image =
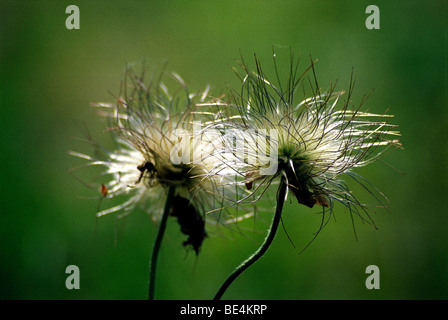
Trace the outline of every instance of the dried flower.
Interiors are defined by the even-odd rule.
[[[397,127],[386,122],[391,115],[380,115],[359,111],[359,107],[350,109],[349,104],[352,88],[348,92],[348,99],[338,108],[343,92],[336,92],[332,86],[328,92],[320,92],[314,72],[314,64],[299,77],[297,71],[298,64],[294,64],[291,56],[290,73],[285,87],[279,82],[276,86],[264,75],[259,61],[255,56],[256,72],[251,72],[246,64],[242,64],[243,73],[240,77],[243,84],[242,89],[235,94],[233,103],[227,106],[237,108],[239,116],[230,126],[234,128],[236,134],[228,136],[228,149],[235,151],[236,161],[235,165],[244,177],[244,185],[255,195],[258,190],[262,192],[255,200],[256,203],[272,183],[278,183],[276,207],[270,228],[264,241],[254,253],[233,270],[216,293],[214,299],[220,299],[233,281],[265,254],[272,243],[280,222],[284,203],[290,190],[299,203],[311,208],[316,205],[323,206],[322,227],[326,210],[332,210],[335,201],[340,202],[363,219],[362,212],[367,213],[368,222],[372,222],[363,204],[358,201],[340,177],[343,173],[353,178],[364,186],[362,178],[350,170],[364,166],[376,160],[387,148],[400,145],[397,139],[399,132],[390,129]],[[313,70],[314,81],[309,81],[312,95],[297,103],[296,95],[299,88],[304,89],[306,72]],[[274,60],[277,79],[279,79],[274,53]],[[249,196],[240,200],[248,200]],[[384,147],[382,151],[376,148]]]
[[[210,126],[203,128],[196,104],[203,103],[208,96],[208,89],[199,94],[190,94],[182,78],[176,73],[171,74],[179,89],[184,95],[170,93],[166,85],[162,82],[145,84],[143,75],[138,77],[130,68],[126,73],[126,78],[122,92],[115,104],[105,103],[97,103],[93,106],[100,108],[100,113],[110,119],[112,124],[108,130],[113,134],[117,147],[114,151],[108,151],[98,147],[95,142],[91,141],[99,156],[95,157],[75,152],[70,154],[89,160],[89,165],[98,165],[106,168],[101,183],[101,192],[104,197],[115,198],[122,195],[126,196],[126,200],[118,205],[99,211],[96,216],[101,216],[115,212],[121,217],[130,213],[138,206],[144,208],[154,220],[159,220],[164,209],[163,202],[169,188],[174,188],[175,192],[170,214],[178,219],[182,231],[190,237],[183,245],[191,245],[197,253],[206,233],[204,229],[204,222],[206,215],[208,220],[216,222],[220,217],[221,213],[220,209],[227,198],[232,198],[233,188],[227,177],[225,160],[220,153],[222,149],[222,137],[218,130],[213,130]]]
[[[244,134],[244,152],[240,152],[239,165],[245,176],[244,182],[248,190],[264,190],[281,176],[285,178],[288,189],[295,197],[299,203],[311,208],[316,205],[332,209],[334,201],[340,202],[354,212],[361,216],[360,212],[365,211],[364,205],[359,202],[341,178],[341,174],[346,174],[365,186],[367,183],[351,169],[364,166],[378,159],[388,148],[401,146],[398,140],[399,132],[392,129],[397,126],[387,123],[392,115],[371,113],[359,111],[365,100],[357,107],[351,108],[349,104],[353,86],[349,87],[347,99],[342,102],[343,91],[336,92],[334,87],[323,93],[318,86],[314,71],[314,63],[302,74],[298,75],[298,65],[291,60],[290,73],[285,87],[280,83],[274,85],[264,74],[259,60],[255,57],[256,71],[251,72],[246,64],[242,64],[243,73],[240,77],[243,83],[242,90],[234,96],[233,105],[239,110],[240,121],[236,124]],[[311,95],[300,101],[296,98],[299,88],[304,90],[307,83],[311,89]],[[306,76],[309,71],[313,72],[314,79]]]

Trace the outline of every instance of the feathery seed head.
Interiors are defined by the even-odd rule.
[[[196,105],[204,102],[208,95],[208,89],[200,94],[189,94],[182,78],[174,72],[171,76],[181,90],[172,95],[165,84],[161,81],[145,84],[143,75],[139,76],[129,69],[126,74],[122,90],[115,104],[97,102],[94,106],[99,108],[99,113],[110,120],[111,125],[108,131],[112,132],[117,148],[112,152],[99,147],[94,141],[90,140],[98,156],[90,156],[74,152],[70,154],[89,160],[88,165],[99,165],[104,167],[101,192],[104,197],[113,198],[124,195],[128,198],[120,204],[98,212],[97,217],[118,211],[120,216],[127,215],[138,205],[143,207],[156,220],[160,218],[163,210],[163,198],[169,188],[176,188],[171,215],[178,218],[182,231],[192,238],[184,243],[191,244],[197,253],[206,231],[197,231],[194,235],[188,233],[202,228],[205,215],[209,210],[215,213],[206,216],[209,221],[217,220],[220,214],[216,208],[220,208],[231,185],[223,172],[224,160],[220,154],[222,137],[216,130],[198,125],[201,120]]]
[[[286,179],[288,188],[301,204],[311,207],[318,205],[330,208],[335,200],[356,211],[356,206],[362,207],[340,178],[341,174],[347,174],[362,184],[362,178],[352,172],[353,168],[364,166],[374,161],[388,148],[401,146],[397,139],[399,132],[392,129],[397,127],[386,122],[392,115],[370,113],[359,111],[364,99],[359,107],[353,108],[349,106],[352,89],[351,84],[347,100],[341,102],[344,91],[338,92],[332,87],[326,92],[320,92],[314,72],[314,63],[302,74],[298,74],[298,65],[291,60],[290,72],[285,88],[281,82],[274,85],[263,73],[259,60],[255,57],[256,70],[252,72],[246,64],[242,63],[242,90],[234,95],[233,106],[237,108],[241,119],[239,123],[240,129],[253,132],[246,140],[245,153],[256,158],[239,162],[245,176],[244,182],[248,190],[252,189],[254,184],[258,183],[257,189],[266,188],[282,175]],[[297,101],[297,95],[308,83],[312,94],[301,101]],[[268,167],[276,169],[268,174],[264,170]],[[314,78],[306,76],[311,70]]]

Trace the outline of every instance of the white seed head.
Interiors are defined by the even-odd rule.
[[[297,65],[291,60],[290,74],[285,87],[280,83],[275,85],[264,75],[259,60],[255,57],[256,71],[252,72],[246,64],[242,63],[242,89],[235,92],[231,106],[238,110],[239,118],[233,122],[233,126],[246,133],[237,166],[244,177],[244,182],[248,190],[263,191],[272,184],[278,182],[278,177],[284,175],[289,189],[301,204],[311,207],[318,205],[332,209],[334,201],[341,202],[353,212],[365,211],[364,205],[360,204],[341,178],[344,173],[364,185],[364,181],[351,169],[364,166],[378,159],[388,148],[401,146],[398,140],[399,132],[393,129],[397,126],[387,123],[392,115],[363,112],[359,110],[364,101],[357,107],[350,108],[351,86],[347,98],[342,102],[344,91],[336,92],[333,87],[326,92],[321,92],[317,85],[314,73],[314,63],[301,75],[297,75]],[[311,88],[311,95],[297,102],[297,95],[308,83]],[[314,78],[310,79],[306,73],[312,69]],[[234,147],[235,143],[230,141],[228,148]]]
[[[111,125],[108,129],[113,135],[116,145],[115,150],[102,152],[103,158],[98,158],[74,152],[71,154],[91,161],[87,165],[98,165],[105,168],[102,179],[102,194],[108,198],[115,198],[122,195],[126,196],[122,203],[98,212],[97,217],[115,212],[121,216],[126,215],[134,210],[136,206],[142,207],[156,220],[161,217],[164,199],[167,188],[174,187],[177,195],[189,201],[202,214],[210,213],[206,219],[219,220],[225,200],[233,198],[234,184],[225,173],[228,169],[222,154],[223,144],[221,134],[209,126],[203,128],[196,105],[204,102],[208,95],[208,88],[199,94],[190,94],[187,90],[185,83],[178,74],[171,74],[181,91],[172,96],[167,87],[163,82],[145,84],[143,77],[135,75],[132,70],[127,70],[125,83],[121,94],[115,103],[98,103],[93,105],[99,109],[101,114],[110,120]]]

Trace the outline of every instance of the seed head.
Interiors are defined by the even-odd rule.
[[[343,91],[336,91],[333,86],[327,91],[320,91],[315,75],[314,63],[302,74],[298,74],[298,65],[291,57],[290,73],[285,84],[280,82],[275,84],[264,74],[259,59],[255,57],[255,71],[251,71],[245,62],[237,73],[242,81],[242,87],[240,91],[235,90],[232,104],[238,111],[240,121],[234,121],[233,125],[246,133],[245,138],[244,152],[240,152],[239,168],[244,175],[244,184],[248,190],[263,191],[272,184],[278,182],[280,176],[284,176],[289,190],[301,204],[311,208],[316,205],[331,209],[335,201],[340,202],[354,212],[365,211],[364,206],[358,201],[342,179],[342,175],[348,175],[366,187],[365,181],[352,170],[369,164],[379,158],[388,148],[401,146],[397,138],[401,134],[393,129],[397,126],[387,123],[394,116],[360,111],[365,99],[356,107],[350,107],[350,99],[354,80],[352,79],[346,100],[342,101]],[[305,94],[305,98],[297,99],[302,90]],[[274,66],[277,71],[276,59],[274,54]],[[308,86],[310,94],[306,95]],[[276,79],[280,78],[276,72]]]
[[[107,130],[111,133],[117,147],[111,151],[99,146],[90,137],[89,140],[95,148],[95,156],[72,152],[70,154],[89,160],[88,165],[98,165],[105,169],[100,179],[102,196],[106,198],[118,198],[124,196],[124,202],[98,212],[97,217],[116,212],[120,217],[130,213],[138,206],[144,208],[154,220],[158,220],[162,214],[164,201],[168,188],[175,188],[175,202],[172,206],[171,215],[178,218],[182,231],[191,237],[184,244],[192,245],[197,253],[203,239],[206,235],[204,228],[204,220],[216,222],[220,217],[219,208],[223,207],[224,200],[232,197],[232,188],[225,173],[225,164],[221,154],[222,138],[219,132],[197,124],[201,122],[201,113],[197,109],[197,105],[204,102],[208,95],[208,88],[199,94],[190,94],[182,78],[177,73],[172,73],[169,80],[174,81],[177,90],[173,94],[161,80],[145,83],[144,75],[136,75],[132,69],[127,69],[122,91],[114,103],[97,103],[93,105],[98,108],[100,114],[110,120],[111,125]]]

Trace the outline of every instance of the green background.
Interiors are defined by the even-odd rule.
[[[226,85],[239,86],[231,69],[241,54],[249,61],[255,51],[268,71],[272,65],[272,45],[287,58],[288,46],[308,65],[309,55],[319,60],[316,68],[320,85],[325,88],[338,79],[340,89],[348,87],[352,67],[357,78],[354,101],[374,89],[365,107],[380,114],[389,108],[402,133],[403,150],[395,150],[385,158],[386,164],[378,162],[359,171],[390,198],[390,212],[379,210],[373,215],[378,231],[356,219],[356,242],[347,209],[336,205],[335,216],[303,254],[297,254],[312,238],[320,223],[319,211],[288,202],[283,215],[285,226],[296,248],[288,240],[282,227],[265,257],[235,281],[223,298],[232,299],[444,299],[448,298],[447,259],[446,128],[447,124],[447,1],[91,1],[2,1],[0,5],[1,116],[0,297],[4,299],[145,299],[147,295],[148,264],[156,227],[144,212],[137,211],[124,220],[117,221],[113,215],[96,219],[97,200],[84,200],[95,195],[68,173],[68,169],[84,162],[68,155],[69,149],[89,153],[89,146],[75,139],[82,136],[81,128],[86,125],[97,141],[110,143],[104,123],[91,109],[90,102],[112,101],[111,93],[117,93],[126,63],[138,63],[145,59],[148,66],[159,66],[168,60],[168,70],[180,73],[194,92],[209,83],[215,95],[228,92]],[[254,251],[267,225],[260,220],[245,222],[245,235],[234,232],[224,234],[212,233],[205,241],[198,259],[180,244],[184,240],[175,221],[170,218],[160,257],[156,297],[162,299],[210,299],[233,268]],[[67,30],[65,7],[74,3],[80,8],[80,30]],[[376,4],[380,10],[380,30],[366,30],[366,6]],[[73,264],[80,268],[80,290],[67,290],[65,267]],[[367,265],[377,265],[380,270],[380,290],[366,290]],[[353,191],[364,197],[362,188],[351,184]]]

